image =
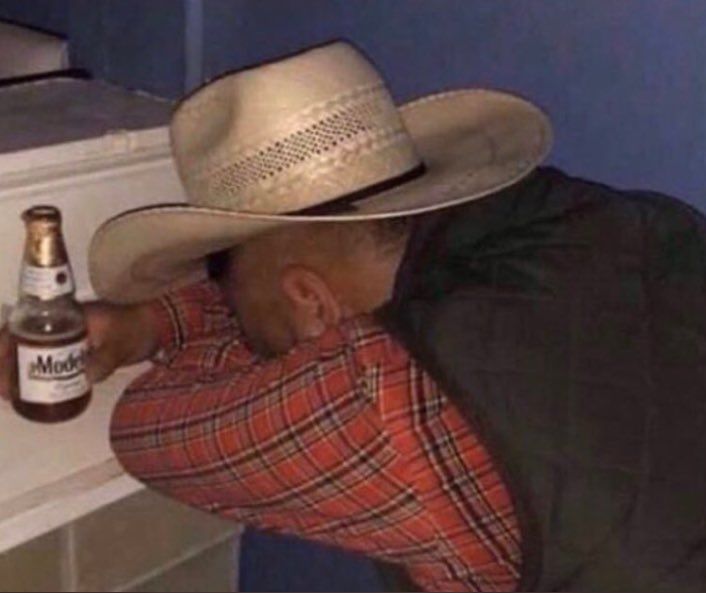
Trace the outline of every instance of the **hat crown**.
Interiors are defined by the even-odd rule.
[[[178,170],[191,201],[197,205],[254,213],[277,213],[290,212],[320,204],[402,174],[419,165],[420,160],[384,82],[370,62],[348,43],[338,42],[307,51],[288,58],[225,76],[207,85],[182,102],[175,112],[171,127],[172,147]]]

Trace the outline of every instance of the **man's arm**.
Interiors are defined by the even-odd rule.
[[[216,284],[206,281],[172,292],[157,300],[135,305],[115,305],[103,302],[92,302],[83,305],[87,323],[90,348],[86,370],[92,383],[99,382],[111,375],[117,368],[150,359],[163,364],[169,364],[170,359],[187,348],[188,344],[217,337],[226,337],[238,331],[220,292]],[[13,351],[14,345],[7,327],[0,327],[0,398],[8,398],[12,389],[14,357]]]
[[[166,294],[151,304],[152,313],[155,321],[159,347],[168,350],[178,349],[190,342],[201,339],[227,335],[237,331],[237,326],[226,304],[221,290],[216,283],[206,280]]]
[[[199,372],[208,372],[219,364],[226,349],[231,362],[236,358],[239,366],[247,366],[257,361],[257,356],[244,344],[244,338],[234,317],[227,306],[222,292],[216,283],[206,280],[168,293],[150,304],[150,313],[155,334],[155,348],[152,358],[153,362],[174,370],[178,369]]]
[[[114,305],[102,302],[87,303],[84,307],[88,328],[90,348],[87,370],[91,382],[98,382],[106,378],[120,367],[151,359],[157,363],[166,364],[191,343],[230,335],[236,328],[218,285],[209,281],[203,281],[167,294],[158,299],[135,305]]]
[[[365,317],[332,328],[317,340],[301,344],[283,357],[265,361],[256,359],[233,334],[195,339],[181,347],[167,365],[158,365],[136,380],[127,390],[115,408],[111,426],[111,442],[116,455],[129,473],[156,489],[183,502],[263,526],[301,532],[306,525],[319,525],[318,515],[330,505],[331,518],[343,508],[340,498],[355,497],[361,471],[369,472],[372,463],[382,471],[394,459],[383,432],[375,395],[376,367],[385,365],[390,382],[407,380],[408,357],[401,348],[392,348],[387,334]]]
[[[471,583],[490,583],[505,591],[517,580],[512,555],[518,544],[510,500],[486,452],[430,378],[388,334],[368,316],[360,316],[331,328],[315,340],[301,343],[284,356],[266,360],[255,359],[234,333],[193,339],[173,355],[168,365],[157,365],[131,385],[116,406],[111,425],[112,448],[127,471],[141,481],[168,496],[195,507],[252,525],[342,546],[407,565],[414,580],[429,590],[468,590]],[[467,519],[478,516],[484,521],[481,538]],[[449,573],[449,562],[455,563],[455,573]]]

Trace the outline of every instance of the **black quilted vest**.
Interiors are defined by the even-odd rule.
[[[490,197],[418,219],[399,272],[393,300],[380,311],[381,320],[415,355],[453,399],[493,453],[512,492],[523,533],[523,590],[706,591],[706,220],[696,210],[670,197],[644,192],[624,192],[568,177],[555,169],[540,169],[525,181]]]

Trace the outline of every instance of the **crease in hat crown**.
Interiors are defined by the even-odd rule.
[[[191,203],[199,206],[265,214],[281,214],[320,204],[408,172],[422,163],[385,84],[371,63],[352,46],[344,42],[336,42],[261,66],[227,75],[208,84],[183,101],[175,111],[170,130],[173,152],[178,171]]]

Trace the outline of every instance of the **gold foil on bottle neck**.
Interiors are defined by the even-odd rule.
[[[54,267],[64,265],[68,262],[68,258],[61,231],[61,215],[56,208],[48,206],[37,206],[25,211],[22,216],[26,227],[25,264],[37,267]]]

